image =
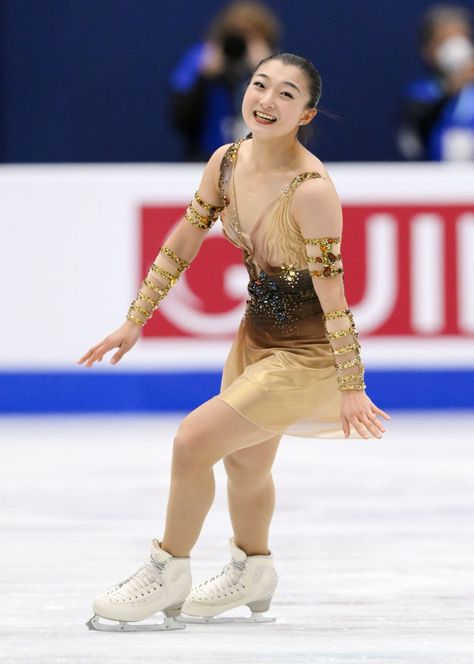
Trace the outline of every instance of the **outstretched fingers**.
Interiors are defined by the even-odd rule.
[[[373,413],[369,413],[363,415],[360,419],[366,428],[374,437],[381,438],[382,434],[385,430],[382,425],[377,419]]]
[[[85,355],[78,360],[78,364],[83,364],[87,367],[92,367],[95,361],[101,361],[105,353],[112,349],[115,345],[107,339],[105,339],[97,344],[87,351]]]
[[[366,427],[360,417],[354,414],[349,420],[351,425],[357,432],[360,436],[366,439],[370,437]]]
[[[378,414],[385,418],[386,420],[390,420],[392,418],[387,413],[372,403],[372,410],[373,412]]]
[[[111,360],[111,364],[116,364],[124,355],[130,348],[130,344],[125,341],[123,341],[119,347],[119,349],[113,356]]]
[[[348,419],[346,416],[342,415],[341,422],[342,422],[342,426],[345,437],[348,438],[350,434],[350,424]]]
[[[102,341],[90,348],[78,362],[78,364],[82,364],[87,367],[92,367],[95,362],[101,362],[105,354],[115,348],[119,349],[111,359],[111,364],[115,364],[120,361],[124,354],[130,350],[139,338],[140,330],[136,325],[127,320],[119,329],[105,337]]]
[[[86,362],[103,343],[102,341],[89,349],[77,362],[77,364],[82,364]]]
[[[371,410],[354,413],[342,421],[344,433],[346,437],[350,436],[348,430],[350,426],[362,437],[365,439],[372,437],[378,438],[382,438],[382,434],[386,431],[381,421],[377,417],[374,411],[376,410],[385,416],[387,420],[391,418],[375,406]]]

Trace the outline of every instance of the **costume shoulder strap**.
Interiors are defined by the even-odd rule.
[[[299,228],[294,222],[291,212],[291,206],[294,193],[301,184],[309,179],[326,178],[316,171],[308,171],[300,174],[294,177],[292,181],[282,190],[281,197],[281,201],[277,211],[281,219],[282,228],[292,228],[301,239],[302,237]]]
[[[222,200],[223,200],[226,206],[229,202],[227,195],[227,188],[240,145],[245,139],[239,139],[239,140],[231,144],[225,152],[220,165],[219,189],[219,193]]]
[[[305,172],[298,175],[289,183],[282,193],[286,194],[290,192],[292,195],[300,185],[304,182],[309,179],[314,179],[319,178],[326,179],[319,172],[313,171],[308,171],[310,172]]]

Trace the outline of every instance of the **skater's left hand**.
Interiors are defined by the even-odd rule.
[[[351,425],[362,437],[367,439],[371,437],[381,438],[385,430],[382,423],[377,417],[378,414],[388,421],[390,416],[374,404],[364,391],[343,391],[341,394],[342,399],[341,408],[341,418],[342,426],[346,439],[350,434]]]

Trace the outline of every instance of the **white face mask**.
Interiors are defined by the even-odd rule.
[[[474,57],[474,47],[472,43],[466,36],[458,35],[448,39],[436,50],[435,57],[436,64],[443,73],[449,74],[464,68]]]

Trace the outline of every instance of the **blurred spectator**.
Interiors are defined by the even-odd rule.
[[[420,54],[428,69],[427,76],[408,85],[405,91],[405,99],[401,109],[397,141],[400,152],[408,160],[474,160],[474,49],[471,18],[467,9],[449,4],[435,4],[423,15],[419,28]]]
[[[233,2],[222,10],[211,23],[206,41],[193,46],[185,53],[171,77],[172,98],[171,103],[171,123],[183,134],[185,141],[185,159],[192,161],[205,161],[221,145],[235,140],[248,133],[241,119],[241,103],[246,82],[259,62],[277,50],[280,32],[280,24],[275,14],[261,2]]]

